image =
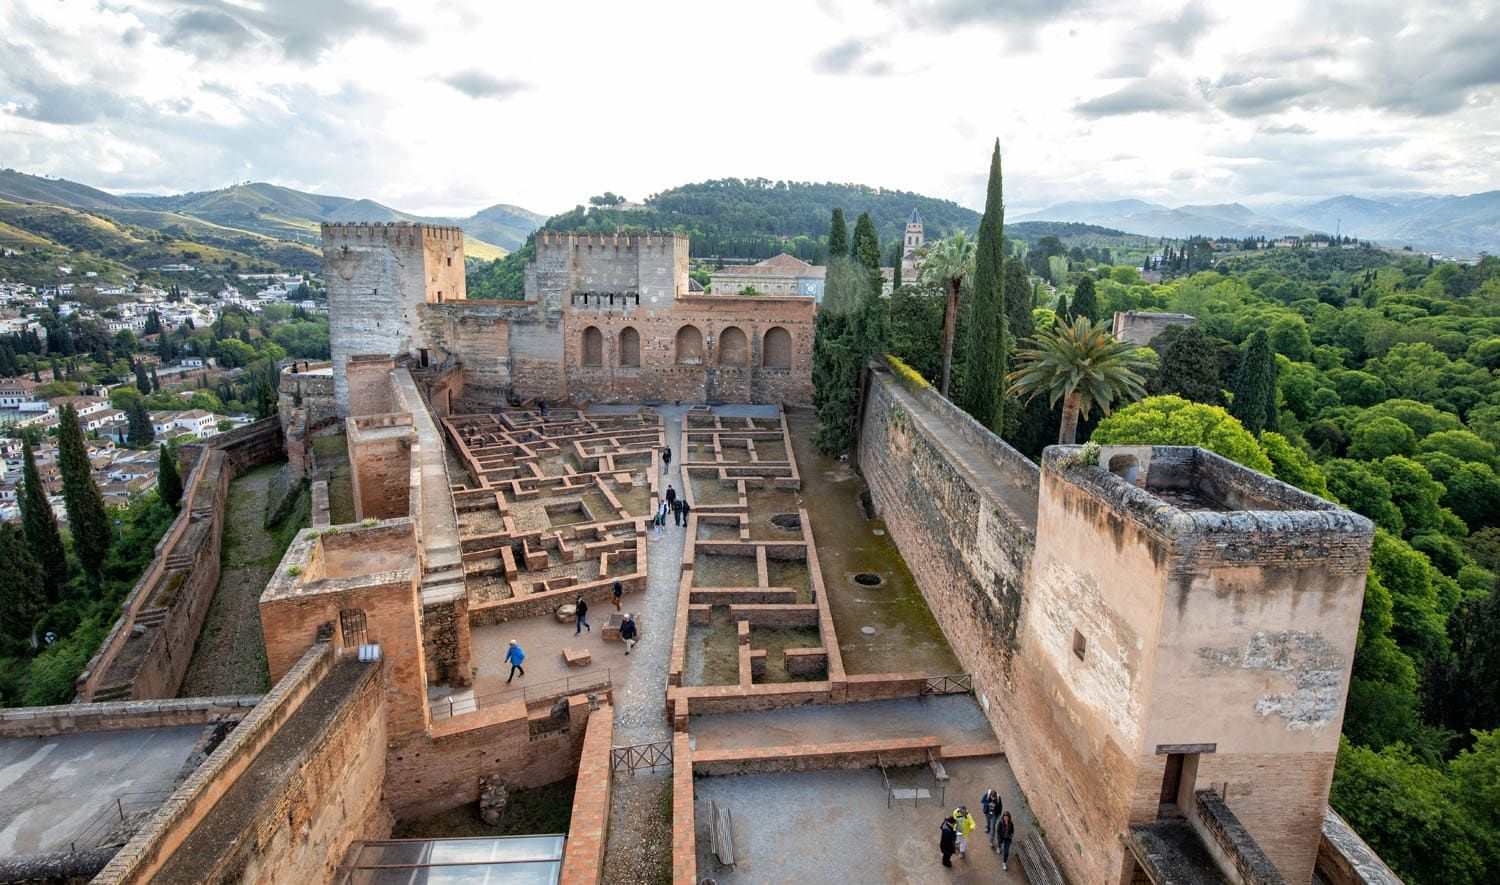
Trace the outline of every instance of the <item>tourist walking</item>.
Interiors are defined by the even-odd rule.
[[[685,526],[689,525],[688,519],[691,508],[689,502],[683,497],[679,502],[682,521],[682,525]]]
[[[626,647],[626,653],[627,657],[637,641],[638,632],[636,624],[630,613],[625,613],[620,628],[620,636]]]
[[[673,486],[669,484],[665,494],[665,504],[672,514],[674,521],[674,525],[678,525],[678,512],[677,495]]]
[[[622,582],[617,579],[613,582],[612,591],[612,600],[617,611],[620,611],[622,606],[623,588]]]
[[[993,835],[996,824],[1003,809],[1003,803],[997,790],[991,788],[981,797],[981,808],[986,820],[986,834]]]
[[[670,446],[664,447],[662,458],[663,466],[663,473],[669,472],[670,464],[672,456],[672,452]]]
[[[682,499],[677,499],[672,502],[672,510],[674,526],[687,524],[682,519],[682,511],[685,501]]]
[[[1008,870],[1008,857],[1015,830],[1014,824],[1009,811],[1004,811],[997,822],[996,827],[996,834],[997,852],[1002,854],[1002,870]]]
[[[510,674],[506,681],[508,685],[518,672],[523,678],[525,674],[522,665],[525,658],[525,653],[516,640],[512,639],[509,643],[509,647],[504,661],[511,665]]]
[[[952,867],[951,858],[955,850],[957,838],[955,824],[952,817],[943,818],[940,828],[940,841],[939,845],[942,858],[942,865],[946,867]]]
[[[575,635],[579,635],[583,629],[588,629],[591,633],[591,627],[587,621],[586,616],[588,609],[588,605],[584,597],[580,594],[576,599],[575,604]]]
[[[957,853],[962,858],[966,857],[966,853],[969,837],[976,826],[976,822],[966,807],[961,805],[954,811],[953,816],[957,833]]]

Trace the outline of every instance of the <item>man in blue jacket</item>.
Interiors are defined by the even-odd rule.
[[[504,660],[511,665],[510,675],[507,679],[508,685],[518,672],[524,677],[524,671],[522,664],[526,655],[516,640],[512,639],[509,643],[509,647]]]

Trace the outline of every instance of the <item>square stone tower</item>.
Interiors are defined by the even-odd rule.
[[[1130,882],[1136,865],[1121,835],[1141,826],[1191,827],[1210,848],[1222,841],[1195,791],[1215,790],[1287,881],[1310,881],[1338,747],[1374,530],[1368,519],[1200,449],[1179,447],[1104,447],[1098,467],[1080,463],[1075,447],[1052,447],[1043,459],[1031,578],[1020,622],[1008,751],[1027,771],[1027,793],[1052,845],[1087,882]]]
[[[422,333],[419,305],[465,299],[463,235],[459,228],[401,222],[384,224],[323,224],[322,235],[330,314],[330,334],[335,398],[340,416],[347,416],[349,401],[348,357],[357,355],[398,357],[417,354],[427,345]]]

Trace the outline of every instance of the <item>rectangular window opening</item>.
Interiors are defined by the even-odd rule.
[[[1081,661],[1085,659],[1087,648],[1087,643],[1085,638],[1079,631],[1075,629],[1073,641],[1073,654]]]

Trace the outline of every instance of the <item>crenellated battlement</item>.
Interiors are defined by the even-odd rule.
[[[538,249],[582,249],[586,250],[609,249],[628,251],[665,251],[678,248],[686,250],[688,246],[688,238],[685,234],[667,233],[628,234],[612,233],[582,233],[559,231],[550,231],[543,229],[536,232],[535,244]]]
[[[464,235],[460,227],[411,222],[370,223],[366,222],[322,223],[322,236],[325,244],[347,241],[360,242],[379,242],[412,245],[425,241],[434,240],[462,244]]]

